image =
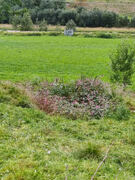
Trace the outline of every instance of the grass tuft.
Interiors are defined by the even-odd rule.
[[[129,132],[128,141],[130,144],[135,145],[135,128],[130,128]]]
[[[75,157],[79,159],[96,159],[94,158],[99,159],[101,156],[101,147],[98,145],[92,142],[90,142],[88,143],[83,145],[83,147],[79,148],[74,154]]]
[[[3,103],[12,104],[19,107],[25,108],[29,108],[33,105],[32,104],[29,99],[24,90],[11,83],[7,82],[0,82],[0,103]]]

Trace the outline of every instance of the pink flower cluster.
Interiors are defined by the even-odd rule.
[[[115,103],[110,90],[103,82],[97,79],[83,79],[70,84],[66,84],[58,82],[53,83],[49,84],[45,87],[43,86],[41,90],[39,91],[35,97],[36,103],[39,107],[41,109],[48,113],[53,114],[58,114],[75,119],[80,118],[100,118],[106,115],[109,110],[113,107],[114,103]]]

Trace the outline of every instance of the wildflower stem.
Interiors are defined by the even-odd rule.
[[[112,142],[108,149],[107,150],[107,151],[103,159],[98,166],[95,172],[91,178],[91,180],[94,180],[94,178],[96,175],[99,169],[102,165],[105,160],[107,159],[108,155],[109,152],[113,144],[113,142]]]

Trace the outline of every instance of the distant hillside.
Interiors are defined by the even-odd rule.
[[[115,3],[119,2],[122,3],[126,3],[124,2],[129,3],[131,3],[129,2],[135,3],[135,0],[68,0],[66,1],[73,2],[103,2],[110,3],[108,2]]]
[[[97,0],[99,1],[95,0],[74,0],[70,1],[72,0],[68,0],[66,1],[70,4],[67,5],[70,7],[83,6],[89,9],[98,8],[103,9],[101,10],[106,10],[113,11],[117,13],[120,13],[125,15],[125,14],[130,16],[134,16],[135,14],[135,0]]]

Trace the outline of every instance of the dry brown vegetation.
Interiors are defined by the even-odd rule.
[[[122,32],[120,33],[124,32],[128,32],[133,33],[135,32],[135,28],[113,28],[115,27],[111,28],[97,27],[98,28],[84,27],[86,28],[81,27],[77,27],[76,30],[78,32],[99,32],[97,31],[102,32]],[[0,24],[0,29],[11,30],[13,30],[12,25],[8,24]],[[57,26],[48,25],[48,31],[56,31]],[[65,27],[66,26],[59,26],[59,31],[64,31]],[[37,30],[37,26],[34,26],[34,30]]]
[[[119,0],[117,1],[113,0],[115,1],[106,0],[96,1],[92,0],[88,1],[82,0],[78,0],[74,1],[70,1],[68,6],[71,7],[83,6],[89,9],[98,8],[104,10],[112,11],[117,13],[124,14],[132,16],[135,15],[135,1],[131,0],[127,1],[119,1]]]

